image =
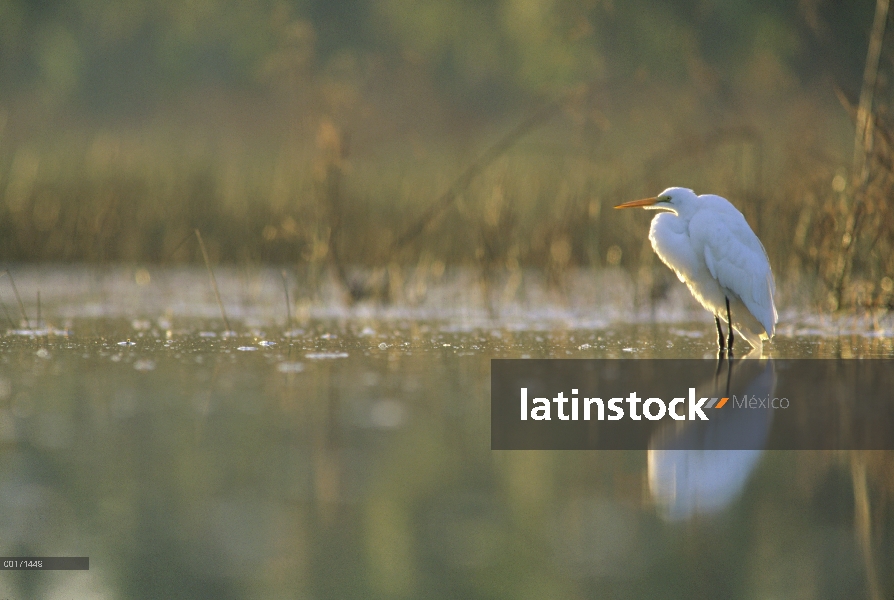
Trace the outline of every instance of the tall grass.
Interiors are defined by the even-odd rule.
[[[386,124],[368,107],[345,116],[329,111],[269,110],[267,119],[246,124],[215,104],[194,122],[182,117],[131,127],[73,127],[55,139],[9,138],[0,148],[0,257],[8,261],[201,262],[198,247],[178,244],[196,228],[201,230],[211,261],[294,265],[308,294],[333,272],[351,299],[390,297],[403,269],[420,266],[437,271],[454,264],[479,268],[483,285],[509,278],[498,294],[512,294],[523,266],[541,267],[559,291],[569,268],[619,266],[638,274],[644,298],[661,297],[668,278],[646,242],[648,216],[608,211],[612,205],[678,185],[726,196],[740,208],[765,245],[781,285],[809,286],[817,305],[833,309],[852,306],[891,306],[894,268],[889,200],[894,174],[894,129],[886,103],[877,103],[876,135],[866,187],[855,196],[849,178],[849,117],[826,90],[797,91],[747,98],[744,106],[716,109],[714,96],[640,81],[635,88],[603,86],[590,95],[570,95],[553,112],[516,134],[511,133],[532,114],[522,112],[460,128],[455,122],[422,130],[404,130],[393,115]],[[851,216],[857,221],[843,291],[836,289],[835,266],[843,254],[839,234]],[[859,196],[852,209],[841,210],[842,198]]]

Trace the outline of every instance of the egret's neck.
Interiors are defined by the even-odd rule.
[[[677,208],[666,204],[662,205],[655,205],[644,207],[648,210],[652,210],[661,213],[670,213],[676,216],[681,216]]]

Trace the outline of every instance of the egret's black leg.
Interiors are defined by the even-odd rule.
[[[730,396],[730,387],[731,375],[732,361],[728,359],[727,364],[727,372],[726,389],[726,393],[725,395],[728,399]]]
[[[715,321],[717,328],[718,333],[718,337],[719,355],[721,359],[724,357],[725,350],[726,348],[725,337],[722,330],[720,321],[719,317],[715,314]]]
[[[728,356],[731,357],[733,356],[733,339],[734,341],[733,329],[730,311],[730,306],[728,297],[725,297],[727,314],[728,326],[728,340],[727,344],[728,352]]]

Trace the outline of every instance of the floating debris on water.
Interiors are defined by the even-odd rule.
[[[277,343],[271,341],[263,340],[264,341],[260,341],[258,345],[262,347],[269,347],[277,345],[275,344]]]
[[[304,371],[304,364],[300,362],[282,362],[277,365],[277,371],[284,373],[299,373]]]
[[[136,343],[130,340],[119,342],[118,341],[117,345],[125,347],[129,347],[137,345],[136,344]]]
[[[33,338],[36,337],[40,337],[59,336],[66,337],[72,334],[69,329],[61,329],[45,328],[43,329],[20,329],[8,330],[6,334]]]
[[[326,359],[347,358],[349,355],[345,352],[316,352],[306,354],[305,357],[309,359]]]
[[[255,346],[241,346],[236,348],[238,349],[236,350],[243,351],[256,351],[258,348]]]

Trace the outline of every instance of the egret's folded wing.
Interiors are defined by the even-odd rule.
[[[705,262],[710,272],[720,285],[736,294],[771,336],[774,332],[777,315],[773,299],[774,284],[771,269],[765,252],[759,240],[750,228],[742,215],[737,210],[735,214],[714,214],[709,218],[693,218],[690,224],[690,235],[700,241],[704,248]]]

